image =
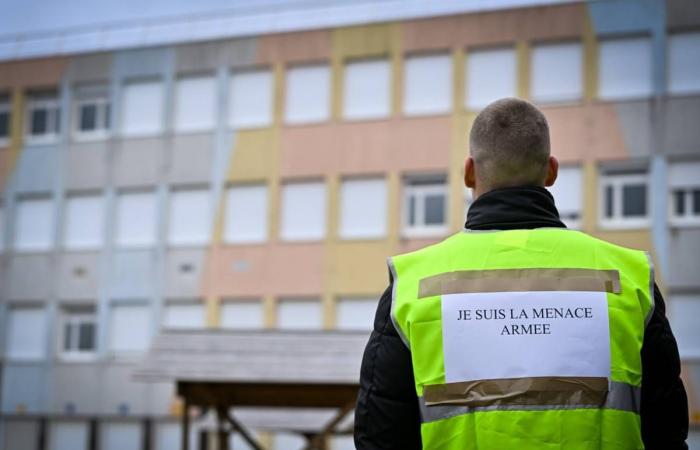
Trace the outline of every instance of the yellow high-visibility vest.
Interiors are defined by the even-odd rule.
[[[411,352],[416,392],[421,408],[423,449],[435,450],[643,449],[640,418],[642,368],[640,355],[646,324],[653,312],[653,266],[646,252],[623,248],[576,231],[552,228],[528,230],[492,231],[463,231],[433,246],[388,259],[393,281],[391,316],[397,331]]]

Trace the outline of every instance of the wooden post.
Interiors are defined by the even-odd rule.
[[[98,422],[97,418],[93,418],[89,420],[88,441],[88,450],[99,450],[99,445],[98,434],[99,436]]]
[[[218,450],[229,450],[228,435],[228,431],[225,426],[227,420],[227,416],[226,407],[222,406],[218,406],[216,410],[217,414],[217,432]]]
[[[47,417],[40,417],[38,427],[37,450],[45,450],[47,447]]]
[[[152,444],[153,425],[153,421],[151,418],[145,417],[142,423],[142,450],[152,450],[153,445]]]
[[[182,435],[181,450],[190,450],[189,439],[189,430],[190,426],[189,419],[189,402],[186,396],[184,399],[182,419]]]

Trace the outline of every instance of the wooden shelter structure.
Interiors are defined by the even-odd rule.
[[[296,432],[307,439],[307,450],[324,449],[327,436],[344,431],[337,428],[353,409],[357,397],[361,359],[368,336],[368,332],[328,331],[243,331],[199,330],[167,332],[155,338],[149,353],[134,374],[135,379],[146,382],[173,381],[184,404],[182,419],[182,450],[190,450],[190,407],[197,406],[202,411],[212,410],[216,413],[219,450],[228,450],[228,434],[235,431],[255,450],[263,449],[248,429],[253,427],[271,430]],[[284,426],[275,425],[279,420],[264,419],[266,409],[277,409],[287,416]],[[309,423],[309,417],[321,418],[324,414],[313,414],[324,410],[334,411],[323,423]],[[311,412],[311,414],[290,414],[290,410]]]

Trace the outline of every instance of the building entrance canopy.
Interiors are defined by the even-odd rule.
[[[368,337],[367,332],[311,331],[243,331],[233,332],[207,330],[167,332],[155,338],[153,345],[146,358],[133,374],[136,380],[147,382],[174,381],[185,406],[182,416],[182,450],[189,450],[190,406],[197,406],[201,411],[214,410],[218,420],[219,450],[228,449],[228,433],[238,431],[253,449],[262,449],[260,445],[247,428],[253,426],[261,429],[296,432],[307,438],[307,449],[323,449],[328,435],[349,431],[347,427],[340,427],[354,407],[357,394],[361,357]],[[287,416],[283,421],[268,414],[250,414],[250,408],[277,409]],[[311,414],[290,414],[290,410],[311,411]],[[318,414],[319,409],[333,410],[333,414]]]

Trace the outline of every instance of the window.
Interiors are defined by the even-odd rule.
[[[67,306],[62,309],[62,319],[60,347],[60,353],[64,358],[77,359],[94,356],[96,348],[96,315],[94,306]]]
[[[263,317],[263,306],[260,300],[233,300],[223,302],[221,306],[221,328],[236,329],[258,329],[263,328],[264,324]]]
[[[10,130],[10,126],[11,108],[9,100],[7,96],[0,95],[0,146],[5,146],[9,142]]]
[[[112,303],[111,312],[109,322],[109,350],[114,353],[119,354],[125,354],[142,352],[148,349],[150,345],[151,335],[151,315],[149,307],[145,304],[121,303]]]
[[[504,48],[500,49],[482,50],[470,52],[467,56],[465,74],[466,72],[466,100],[465,104],[468,109],[479,109],[500,98],[516,96],[516,54],[514,48]]]
[[[142,81],[130,82],[125,85],[123,89],[123,104],[121,129],[124,136],[138,136],[158,134],[162,131],[164,119],[164,90],[162,81]]]
[[[451,110],[452,94],[452,61],[450,55],[431,55],[429,56],[414,56],[406,58],[405,63],[404,96],[404,112],[408,115],[419,115],[445,113]]]
[[[635,98],[651,96],[652,91],[652,71],[651,42],[649,38],[632,38],[630,39],[618,39],[601,42],[600,47],[599,76],[599,98],[607,100]]]
[[[206,190],[179,190],[171,192],[170,198],[168,241],[170,245],[201,245],[205,244],[209,241],[212,216],[210,191]]]
[[[282,240],[319,240],[324,237],[326,226],[326,196],[324,182],[312,182],[310,183],[292,183],[284,185],[282,189],[281,236]]]
[[[321,302],[317,300],[307,299],[283,299],[278,302],[277,317],[277,326],[281,329],[322,329],[322,313]]]
[[[269,126],[272,121],[273,95],[273,79],[272,74],[269,70],[259,71],[242,72],[232,74],[231,79],[229,106],[229,124],[236,128],[248,128]]]
[[[343,105],[343,116],[347,119],[374,119],[390,116],[390,79],[391,69],[388,60],[374,60],[372,61],[359,61],[347,63],[345,67],[345,79]]]
[[[601,225],[610,228],[628,228],[645,227],[649,225],[648,214],[649,210],[648,197],[648,179],[646,173],[611,173],[602,175],[601,184]]]
[[[419,237],[440,235],[447,232],[447,189],[445,177],[419,177],[406,180],[404,187],[404,234],[409,237]]]
[[[668,89],[671,94],[687,94],[700,92],[700,32],[677,34],[669,36],[669,46]]]
[[[543,103],[548,102],[567,102],[579,100],[582,96],[582,48],[580,43],[567,43],[563,44],[544,44],[535,46],[532,51],[531,65],[532,69],[531,82],[531,94],[534,101]]]
[[[45,308],[36,306],[10,306],[8,310],[6,336],[6,358],[20,360],[36,360],[44,358],[45,352],[47,323],[46,318]]]
[[[176,84],[174,126],[175,130],[179,132],[188,132],[206,130],[212,129],[216,123],[217,112],[216,93],[216,81],[214,77],[210,76],[202,76],[198,77],[191,77],[179,79]]]
[[[142,423],[114,422],[100,422],[100,428],[101,442],[99,448],[103,450],[138,450],[142,448],[143,439],[141,433],[142,427]]]
[[[336,328],[346,330],[372,330],[378,303],[378,297],[375,298],[351,298],[339,299],[337,303],[336,316]]]
[[[557,179],[554,184],[549,189],[554,198],[561,220],[570,228],[576,229],[581,227],[582,195],[582,175],[580,167],[560,167]]]
[[[268,197],[267,186],[262,186],[251,185],[230,187],[227,192],[227,202],[224,238],[227,243],[251,243],[262,242],[266,240],[268,233],[267,213]]]
[[[341,189],[340,222],[340,236],[345,239],[377,238],[386,235],[387,199],[386,181],[382,179],[373,180],[359,179],[357,180],[346,180],[342,182]]]
[[[669,302],[669,316],[674,334],[677,340],[680,354],[682,358],[700,358],[700,327],[697,326],[697,318],[700,317],[700,296],[696,295],[674,295]]]
[[[108,90],[107,86],[97,85],[77,87],[75,94],[75,105],[74,136],[79,139],[97,139],[107,137],[109,130],[111,117],[110,103]]]
[[[45,251],[50,249],[53,244],[54,223],[53,204],[52,200],[47,198],[26,198],[17,200],[16,207],[14,249],[18,251]]]
[[[693,225],[700,225],[700,161],[698,162],[671,163],[669,167],[669,181],[671,193],[670,205],[671,213],[671,223],[676,226]]]
[[[308,66],[292,67],[287,70],[285,112],[285,121],[290,124],[295,124],[317,122],[328,120],[330,113],[330,69],[326,64],[317,66]]]
[[[50,450],[86,450],[88,445],[88,428],[86,422],[75,422],[57,421],[50,424],[50,437],[49,435]]]
[[[118,195],[116,209],[116,226],[115,237],[117,245],[129,247],[138,246],[150,246],[155,244],[156,238],[157,215],[155,194],[151,192],[135,192],[133,193],[123,193]]]
[[[56,93],[52,91],[33,94],[30,95],[27,104],[26,132],[27,140],[34,143],[53,142],[58,136],[60,121],[60,110],[58,98]]]
[[[94,195],[76,195],[66,198],[63,233],[63,244],[66,249],[77,249],[96,248],[101,246],[103,241],[104,217],[104,210],[102,197]]]
[[[206,324],[205,315],[205,308],[203,303],[199,301],[193,302],[167,302],[164,308],[162,322],[163,328],[174,329],[200,329],[204,328]]]

